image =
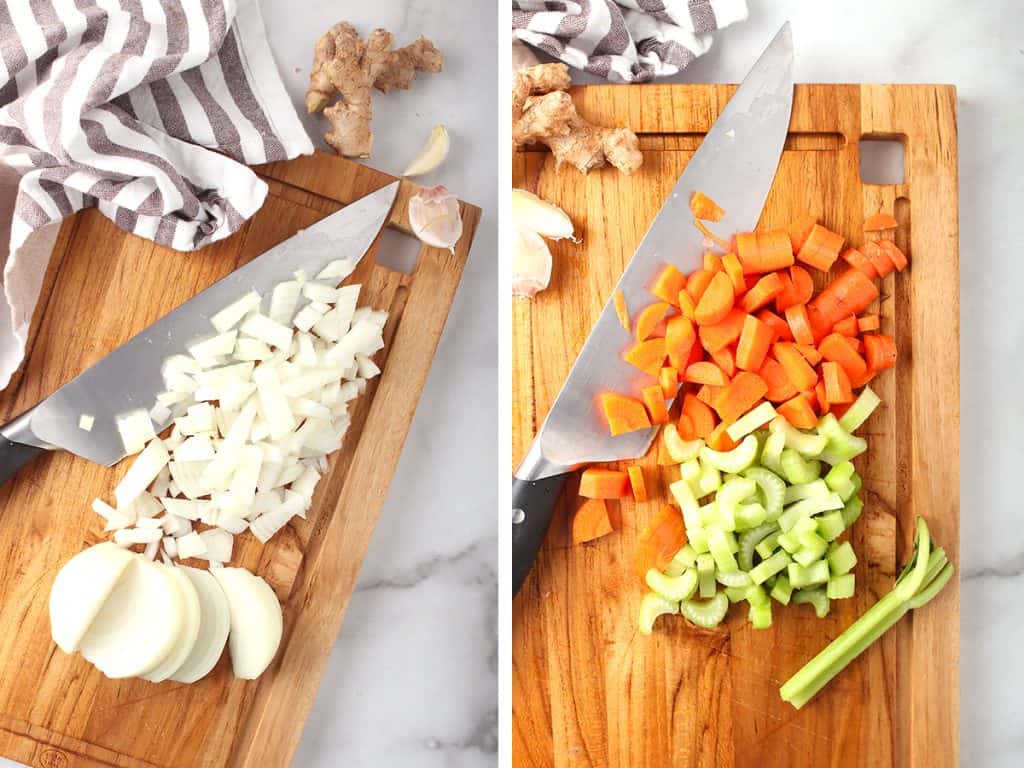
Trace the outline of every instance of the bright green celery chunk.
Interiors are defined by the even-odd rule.
[[[820,560],[824,557],[827,551],[828,543],[812,532],[808,532],[800,535],[801,546],[799,550],[792,555],[792,559],[801,566],[808,568]],[[827,577],[827,563],[826,565],[825,572]]]
[[[679,466],[681,478],[690,484],[691,488],[695,488],[701,473],[701,466],[699,460],[695,458],[682,463]]]
[[[701,597],[712,597],[717,590],[715,578],[715,563],[712,554],[700,554],[697,560],[697,568],[699,580],[698,592]]]
[[[826,556],[832,575],[842,575],[852,571],[857,562],[857,558],[851,543],[848,541],[841,544],[832,543]]]
[[[866,385],[856,400],[839,420],[839,425],[849,433],[855,432],[871,415],[881,402],[880,398]]]
[[[793,587],[798,589],[828,582],[829,572],[828,563],[821,559],[808,566],[804,566],[798,563],[790,563],[787,568],[788,580]]]
[[[823,515],[817,518],[817,529],[820,536],[827,541],[833,541],[846,529],[841,510],[836,510]]]
[[[819,478],[808,483],[789,485],[785,488],[783,503],[786,505],[809,498],[816,498],[828,496],[831,492],[828,486],[823,479]]]
[[[851,434],[841,427],[834,414],[828,412],[819,422],[817,429],[819,434],[825,436],[828,440],[827,446],[819,455],[821,460],[834,466],[851,459],[867,450],[867,441]]]
[[[688,541],[698,556],[709,552],[708,543],[708,532],[701,526],[693,527],[688,526],[686,533]]]
[[[785,573],[781,573],[777,578],[775,583],[770,593],[770,597],[783,605],[787,605],[790,601],[792,591],[792,587],[789,581],[788,577]]]
[[[726,537],[726,532],[719,527],[709,528],[708,544],[710,552],[718,569],[726,572],[734,572],[738,570],[738,565],[730,547],[729,542]]]
[[[781,531],[777,541],[781,548],[791,555],[800,549],[801,545],[795,533]]]
[[[845,501],[855,493],[856,489],[852,478],[855,473],[854,467],[852,463],[847,461],[836,465],[824,476],[824,481],[830,489],[836,493]]]
[[[760,464],[765,468],[772,472],[777,476],[783,476],[783,471],[781,461],[781,455],[785,447],[785,435],[780,432],[771,432],[765,440],[761,453],[760,460]]]
[[[750,571],[753,567],[753,556],[756,549],[760,554],[760,544],[779,530],[776,524],[766,522],[741,534],[739,540],[739,549],[737,556],[739,567],[744,571]],[[761,557],[766,557],[771,554],[770,550],[767,555]],[[773,543],[772,552],[776,548]]]
[[[804,457],[815,458],[825,449],[828,439],[819,434],[802,432],[794,427],[783,417],[780,416],[773,420],[770,426],[771,433],[782,433],[787,448],[797,451]]]
[[[813,589],[799,589],[793,593],[792,600],[793,604],[808,604],[812,605],[818,618],[824,618],[828,615],[830,608],[830,602],[823,587]]]
[[[672,578],[680,576],[687,570],[687,566],[675,559],[674,558],[662,572],[665,576]]]
[[[774,575],[786,570],[790,564],[791,560],[788,554],[784,552],[777,552],[770,557],[764,560],[752,569],[749,574],[752,581],[756,584],[761,584]]]
[[[726,452],[715,451],[705,445],[701,450],[700,457],[702,465],[708,464],[723,472],[739,473],[753,464],[757,457],[758,447],[757,438],[753,435],[747,435],[736,448]]]
[[[696,569],[688,569],[681,575],[674,577],[669,577],[652,568],[646,573],[645,580],[649,588],[668,601],[677,603],[691,597],[697,590],[699,578]]]
[[[784,476],[789,483],[796,484],[809,483],[820,477],[820,462],[815,459],[805,459],[795,450],[791,448],[786,448],[782,452],[780,461]]]
[[[702,526],[707,527],[713,525],[722,525],[722,520],[717,499],[700,506],[698,510],[698,516]]]
[[[830,599],[845,599],[853,597],[855,590],[855,577],[853,573],[849,573],[839,576],[832,576],[829,580],[826,587],[826,596]]]
[[[787,488],[784,480],[772,471],[763,467],[753,466],[744,471],[744,476],[754,481],[763,495],[763,502],[768,520],[775,521],[781,513]]]
[[[763,604],[751,604],[748,613],[748,617],[754,629],[765,629],[770,628],[772,621],[772,610],[770,601]]]
[[[855,496],[846,502],[841,512],[845,528],[850,528],[859,517],[863,509],[863,502],[859,497]]]
[[[771,600],[761,585],[752,585],[746,589],[746,598],[751,605],[762,605],[767,603]]]
[[[755,494],[757,486],[754,480],[743,477],[735,477],[724,482],[718,490],[716,497],[716,501],[720,509],[727,510],[732,514],[738,505]]]
[[[836,494],[831,493],[827,496],[804,499],[786,507],[778,522],[780,527],[784,532],[792,529],[799,520],[821,513],[843,508],[843,502]]]
[[[684,617],[693,623],[704,628],[712,628],[721,623],[727,613],[729,601],[726,595],[721,592],[716,592],[707,600],[689,600],[681,602],[680,609]]]
[[[730,603],[736,603],[746,599],[746,586],[740,587],[730,587],[726,586],[723,590],[727,597]]]
[[[750,575],[742,570],[731,572],[723,571],[720,569],[716,571],[716,580],[725,587],[742,588],[749,587],[752,583]]]
[[[721,485],[721,479],[719,471],[717,468],[709,464],[701,463],[702,468],[700,477],[697,484],[700,497],[716,492]]]
[[[752,529],[760,525],[765,522],[767,518],[767,514],[764,507],[759,503],[750,503],[746,504],[740,504],[736,509],[734,514],[735,530],[740,531],[744,531]]]
[[[645,595],[641,602],[639,613],[639,629],[642,634],[647,635],[652,634],[654,623],[660,615],[673,615],[679,612],[679,603],[671,602],[652,592]]]
[[[696,563],[697,553],[689,543],[686,543],[674,557],[672,562],[681,565],[683,569],[695,567]]]
[[[795,523],[791,530],[794,534],[798,536],[803,533],[808,532],[817,532],[817,519],[813,517],[803,517]]]
[[[687,528],[700,527],[699,504],[689,482],[683,479],[670,483],[669,490],[681,510]]]
[[[727,428],[726,432],[731,440],[737,441],[756,430],[776,417],[776,410],[770,402],[765,401],[740,418]]]

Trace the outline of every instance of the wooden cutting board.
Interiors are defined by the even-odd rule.
[[[379,362],[384,372],[355,403],[352,427],[317,489],[307,520],[295,519],[265,547],[249,535],[237,536],[234,562],[266,577],[285,606],[284,637],[275,662],[257,682],[233,679],[227,653],[209,677],[193,685],[107,680],[80,657],[60,653],[49,638],[48,595],[56,571],[74,553],[107,537],[88,503],[96,496],[109,499],[129,460],[111,470],[61,452],[39,459],[0,492],[0,617],[0,754],[39,768],[242,766],[269,768],[290,764],[341,622],[460,279],[481,211],[463,202],[464,235],[452,252],[422,247],[414,273],[406,275],[375,263],[376,247],[347,281],[363,284],[360,303],[390,310]],[[333,211],[394,180],[385,173],[323,153],[259,169],[271,186],[267,202],[236,235],[195,253],[177,253],[121,231],[96,211],[81,213],[63,225],[45,281],[22,370],[0,398],[0,416],[4,421],[29,407],[121,343],[228,272]],[[408,234],[407,203],[416,186],[404,181],[389,226]]]
[[[640,636],[635,624],[643,588],[632,570],[637,534],[664,499],[666,484],[679,477],[675,467],[659,471],[652,452],[643,462],[649,481],[659,477],[654,500],[643,504],[622,501],[620,530],[592,544],[571,546],[569,523],[578,501],[571,481],[557,509],[549,537],[513,608],[513,751],[515,767],[679,768],[683,766],[872,766],[953,766],[958,761],[958,585],[954,580],[935,602],[898,625],[799,713],[778,698],[779,685],[890,588],[899,565],[909,553],[914,515],[925,515],[935,539],[957,563],[959,524],[959,401],[956,96],[950,86],[798,85],[787,148],[759,226],[777,227],[808,211],[858,245],[865,215],[892,210],[901,224],[894,239],[910,256],[911,270],[885,278],[880,306],[884,331],[895,335],[900,351],[899,366],[871,383],[886,404],[864,428],[871,448],[856,464],[864,479],[865,511],[851,535],[859,557],[856,598],[834,602],[831,615],[818,621],[809,606],[776,607],[770,631],[754,631],[738,607],[717,631],[698,631],[679,617],[660,618],[653,637]],[[515,303],[513,326],[513,460],[521,459],[630,256],[702,137],[723,108],[734,85],[591,86],[573,92],[580,113],[599,125],[632,127],[641,137],[645,165],[631,178],[604,168],[585,177],[568,168],[557,172],[548,152],[528,151],[514,154],[513,181],[562,206],[573,219],[582,243],[555,243],[552,286],[533,300]],[[860,138],[896,138],[905,144],[905,181],[891,186],[864,185],[858,176]]]

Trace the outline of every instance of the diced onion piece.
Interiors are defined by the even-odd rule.
[[[270,357],[272,352],[268,344],[257,339],[244,337],[237,340],[233,358],[238,361],[261,361]]]
[[[194,359],[200,363],[204,368],[209,366],[203,364],[215,361],[219,358],[233,353],[238,331],[230,330],[203,341],[189,345],[187,349]]]
[[[272,347],[287,349],[290,345],[293,333],[292,329],[264,315],[258,313],[250,315],[245,319],[240,328],[241,333],[265,342]]]
[[[158,542],[162,537],[162,532],[154,529],[134,528],[124,528],[117,530],[114,534],[114,541],[120,545],[145,544],[153,542]]]
[[[171,558],[176,558],[178,553],[177,544],[177,540],[172,536],[165,536],[162,540],[163,551]]]
[[[356,354],[355,358],[360,379],[367,379],[373,378],[381,373],[381,369],[376,365],[372,359],[362,354]]]
[[[261,302],[261,296],[253,290],[236,301],[219,311],[211,317],[211,323],[219,333],[224,333],[235,327],[246,315],[251,310],[259,306]]]
[[[229,488],[230,493],[243,504],[250,504],[255,496],[257,483],[263,460],[263,451],[256,445],[245,445],[240,448],[241,453],[239,463],[231,480]],[[226,561],[231,558],[218,558],[217,559]]]
[[[155,437],[155,432],[148,412],[144,410],[138,410],[119,416],[116,420],[116,425],[127,454],[132,455],[141,452],[147,442]]]
[[[233,547],[233,535],[227,531],[218,528],[204,531],[198,535],[203,541],[206,551],[200,556],[204,559],[221,562],[230,561]]]
[[[256,384],[261,414],[268,424],[270,439],[281,440],[293,430],[296,424],[295,419],[291,411],[276,370],[267,364],[260,364],[253,373],[253,378]]]
[[[180,404],[189,400],[189,393],[182,391],[170,391],[161,393],[156,396],[157,402],[169,408]]]
[[[306,466],[302,474],[292,483],[291,488],[292,491],[301,495],[306,500],[306,507],[311,502],[314,490],[320,478],[319,471],[313,466]]]
[[[296,315],[294,319],[293,324],[297,329],[303,332],[308,332],[321,320],[323,313],[319,312],[313,304],[306,304]]]
[[[136,521],[136,529],[158,529],[162,532],[162,519],[150,517],[148,518],[141,518]]]
[[[232,534],[241,534],[248,528],[249,524],[247,520],[243,517],[222,514],[218,517],[217,526],[222,529]]]
[[[173,461],[168,464],[171,476],[178,490],[189,499],[196,499],[209,493],[210,490],[203,480],[203,473],[210,462]],[[168,486],[168,491],[172,495],[176,495]]]
[[[287,323],[291,322],[300,295],[301,285],[298,281],[289,281],[277,284],[272,291],[270,305],[268,312],[270,318],[279,323]]]
[[[85,431],[91,431],[95,421],[94,415],[82,413],[79,419],[78,427]]]
[[[330,280],[341,281],[354,271],[357,261],[346,259],[340,259],[329,262],[316,276],[316,280]]]
[[[174,457],[175,461],[187,461],[191,462],[200,461],[208,461],[213,459],[215,455],[215,449],[209,437],[205,434],[189,436],[174,452]]]
[[[147,559],[152,561],[156,559],[159,549],[159,541],[153,541],[146,544],[143,554]]]
[[[302,292],[310,301],[317,302],[322,302],[328,304],[333,303],[337,297],[337,288],[313,281],[305,283],[302,287]]]
[[[150,441],[138,456],[130,468],[116,488],[114,492],[118,508],[123,508],[133,501],[148,488],[169,460],[169,455],[160,439],[156,438]]]
[[[184,559],[204,556],[207,552],[206,543],[199,533],[193,531],[177,539],[178,553],[179,558]]]

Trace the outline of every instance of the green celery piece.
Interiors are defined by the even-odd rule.
[[[831,576],[826,586],[826,596],[830,599],[843,599],[852,598],[855,592],[855,577],[853,573],[849,573],[839,576]]]
[[[700,506],[698,510],[698,516],[703,527],[707,527],[713,525],[721,525],[722,521],[716,497],[716,499]]]
[[[783,501],[784,505],[788,505],[809,498],[814,498],[827,497],[831,491],[824,479],[819,478],[807,483],[786,486]]]
[[[772,555],[779,547],[779,537],[781,532],[778,530],[776,524],[776,530],[766,536],[754,549],[762,559],[766,559]],[[741,542],[741,553],[742,551],[742,540]]]
[[[841,510],[837,510],[822,515],[817,518],[817,526],[819,535],[827,541],[833,541],[846,530]]]
[[[720,527],[708,528],[709,532],[708,543],[710,552],[718,569],[727,572],[734,572],[738,570],[738,565],[730,547],[729,542],[726,538],[726,532]]]
[[[856,472],[852,462],[846,461],[835,465],[824,475],[824,480],[830,489],[840,494],[840,489],[852,484],[852,476]]]
[[[792,426],[785,418],[778,416],[771,422],[770,429],[772,433],[782,433],[786,448],[791,449],[808,458],[815,458],[824,450],[827,444],[827,438],[819,434],[807,433],[801,431]]]
[[[799,589],[792,595],[792,602],[795,604],[808,604],[812,605],[818,618],[824,618],[828,615],[830,608],[830,602],[823,587],[813,589]]]
[[[757,527],[765,522],[767,518],[767,514],[765,508],[759,503],[745,503],[738,506],[734,512],[735,528],[738,531],[746,531]]]
[[[654,593],[648,593],[642,599],[639,612],[639,629],[642,634],[647,635],[652,634],[654,623],[660,615],[672,615],[678,613],[680,607],[678,603],[671,602]]]
[[[696,485],[701,473],[701,466],[699,460],[695,458],[687,461],[679,465],[681,479],[685,480],[692,488]]]
[[[742,533],[739,539],[739,550],[737,554],[737,559],[740,570],[749,571],[753,568],[753,558],[755,550],[764,540],[778,530],[778,526],[773,523],[765,522],[758,526]]]
[[[683,479],[670,483],[669,490],[679,507],[681,511],[687,528],[699,527],[701,523],[699,513],[699,504],[689,482]]]
[[[817,531],[817,518],[813,517],[802,517],[796,522],[790,530],[799,538],[800,534]]]
[[[894,586],[894,590],[904,602],[911,599],[921,587],[928,569],[931,545],[930,532],[925,521],[921,516],[916,519],[915,546],[916,555],[913,569],[898,580]]]
[[[678,603],[683,600],[688,599],[696,592],[698,585],[698,575],[695,569],[687,569],[682,575],[675,577],[668,577],[653,568],[646,573],[645,580],[648,587],[667,601]]]
[[[761,585],[753,585],[748,587],[746,593],[746,598],[751,605],[762,605],[767,603],[771,600]]]
[[[708,495],[717,491],[721,484],[721,480],[719,470],[715,467],[709,464],[701,463],[702,471],[698,482],[699,494],[702,497]]]
[[[666,577],[673,578],[680,576],[687,570],[687,566],[673,558],[662,572]]]
[[[849,529],[859,517],[863,509],[863,502],[858,496],[854,496],[847,500],[841,512],[845,529]]]
[[[724,571],[718,568],[715,575],[716,581],[724,587],[743,588],[749,587],[752,583],[750,575],[742,570],[737,570],[732,572]]]
[[[730,602],[723,592],[716,592],[707,600],[688,600],[682,602],[680,609],[683,616],[691,622],[701,627],[710,629],[721,623],[725,616]]]
[[[780,432],[771,432],[765,440],[760,457],[760,462],[762,466],[776,475],[782,477],[783,473],[781,462],[781,455],[785,447],[785,436]]]
[[[708,532],[702,527],[688,527],[686,532],[688,541],[698,556],[709,553],[708,544]]]
[[[789,581],[788,576],[784,573],[780,573],[777,578],[775,583],[772,588],[770,595],[771,598],[784,605],[789,605],[792,592],[792,587]]]
[[[673,559],[673,562],[679,563],[685,568],[690,568],[695,567],[696,563],[697,553],[689,543],[686,543]]]
[[[793,587],[799,589],[825,583],[828,581],[829,574],[827,561],[819,560],[806,567],[796,562],[788,564],[787,573],[788,579]]]
[[[947,562],[937,576],[923,589],[916,594],[907,604],[908,609],[917,609],[931,601],[945,586],[954,574],[954,568],[953,564]]]
[[[742,587],[724,587],[724,591],[730,603],[736,603],[745,600],[747,586]]]
[[[765,401],[737,420],[725,430],[731,440],[737,441],[756,430],[776,417],[775,407],[769,402]]]
[[[778,537],[778,543],[782,548],[784,550],[791,555],[800,549],[801,545],[795,533],[782,532]]]
[[[777,552],[760,563],[751,570],[749,575],[752,581],[756,584],[761,584],[774,575],[786,570],[791,561],[789,556],[784,552]]]
[[[831,546],[826,557],[831,573],[836,576],[845,574],[852,571],[857,562],[857,558],[851,543],[848,541],[841,544]]]
[[[861,489],[862,485],[862,479],[860,475],[855,472],[851,479],[854,487],[854,495]]]
[[[818,426],[818,433],[828,439],[827,447],[819,454],[819,458],[823,461],[834,466],[849,460],[867,450],[867,442],[862,438],[854,436],[841,427],[834,414],[828,413],[820,419]]]
[[[805,568],[810,568],[820,562],[826,566],[824,572],[827,579],[827,563],[822,559],[827,551],[827,543],[816,534],[812,533],[804,534],[807,538],[801,540],[801,547],[797,552],[792,555],[792,559],[797,563]]]
[[[751,604],[748,612],[748,616],[754,629],[765,629],[770,628],[772,621],[772,610],[770,601],[766,603],[757,605]]]
[[[784,475],[788,482],[794,484],[810,483],[820,476],[820,462],[815,459],[804,459],[795,449],[785,448],[781,456],[781,464]]]
[[[697,568],[699,579],[699,585],[698,592],[701,597],[710,597],[714,595],[717,590],[715,578],[715,565],[713,556],[709,553],[698,555],[697,564]]]
[[[763,467],[753,466],[744,471],[744,476],[754,481],[763,495],[764,499],[763,504],[765,508],[768,520],[775,521],[781,513],[786,489],[786,484],[784,480],[772,471]]]
[[[839,420],[839,425],[849,433],[855,432],[871,415],[882,401],[869,387],[865,386],[856,400]]]
[[[842,500],[835,493],[831,493],[827,496],[807,498],[790,505],[785,508],[778,521],[781,530],[785,532],[791,530],[800,520],[821,513],[843,508]]]
[[[700,457],[702,465],[710,465],[722,472],[739,473],[753,464],[757,456],[758,446],[757,438],[753,435],[747,435],[738,446],[730,451],[724,452],[716,451],[706,446],[701,447]]]
[[[736,477],[723,483],[716,493],[716,501],[720,508],[732,511],[741,503],[753,495],[757,491],[757,486],[754,480],[743,477]]]

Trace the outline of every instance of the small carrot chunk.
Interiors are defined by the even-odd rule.
[[[723,321],[733,307],[734,301],[734,295],[732,283],[728,275],[722,271],[714,273],[696,306],[695,316],[698,326],[713,325]]]
[[[867,332],[879,330],[880,326],[880,317],[876,314],[866,314],[857,319],[858,332]]]
[[[802,429],[812,429],[817,426],[818,420],[813,408],[803,395],[799,394],[776,407],[777,412],[781,415],[793,426]]]
[[[881,212],[868,216],[865,220],[863,230],[866,232],[876,232],[897,229],[898,223],[893,215],[886,213]]]
[[[631,364],[651,375],[657,377],[666,358],[667,352],[667,345],[666,338],[657,337],[634,344],[624,355],[624,359]]]
[[[827,319],[817,307],[809,305],[807,311],[809,324],[816,344],[832,331],[832,323]]]
[[[630,331],[631,327],[631,323],[623,291],[619,290],[614,293],[613,300],[614,308],[617,316],[621,324],[626,331]]]
[[[647,490],[642,468],[638,465],[631,465],[627,470],[633,497],[636,502],[645,502],[648,498]]]
[[[635,328],[635,334],[637,341],[645,341],[651,336],[657,326],[665,317],[671,309],[671,305],[667,302],[662,301],[653,303],[641,310],[636,317]]]
[[[629,485],[628,476],[625,471],[611,469],[600,467],[589,467],[581,473],[579,489],[579,495],[586,498],[613,499],[622,498],[629,495]]]
[[[679,435],[684,441],[691,441],[697,439],[693,422],[691,418],[686,414],[682,413],[677,420],[676,428]]]
[[[822,378],[824,386],[826,400],[830,404],[852,403],[855,398],[850,380],[845,371],[838,363],[828,361],[822,364]]]
[[[693,301],[696,308],[715,274],[703,269],[693,271],[687,279],[686,285],[686,289]]]
[[[787,273],[779,272],[784,288],[775,298],[776,311],[783,314],[787,308],[800,304],[806,304],[811,298],[813,294],[813,281],[809,272],[798,265],[793,265]]]
[[[742,299],[741,306],[745,312],[751,313],[765,305],[783,291],[784,285],[779,273],[771,272],[758,280]]]
[[[741,333],[746,314],[742,309],[734,308],[718,324],[701,326],[698,331],[702,347],[710,353],[718,350],[736,342],[739,338]]]
[[[877,241],[868,241],[861,246],[860,250],[869,261],[875,270],[878,277],[883,278],[892,272],[895,266]]]
[[[642,397],[648,412],[651,424],[654,425],[667,423],[668,419],[668,411],[666,406],[664,394],[660,384],[655,384],[642,388],[641,393]]]
[[[775,335],[773,329],[753,315],[748,315],[745,319],[737,347],[735,358],[737,367],[742,370],[756,372],[762,367]]]
[[[787,229],[791,242],[792,248],[794,252],[799,252],[803,246],[811,230],[817,223],[816,217],[806,214],[799,217],[791,223]]]
[[[774,341],[793,341],[792,333],[788,325],[784,319],[766,308],[757,313],[757,318],[767,325],[772,329],[774,336]]]
[[[842,254],[842,258],[851,266],[862,272],[868,277],[873,279],[879,275],[871,260],[860,250],[853,248],[845,250]]]
[[[643,581],[648,571],[652,568],[663,572],[678,552],[686,543],[685,525],[680,510],[672,505],[665,505],[656,513],[638,536],[635,566],[637,575]]]
[[[868,365],[865,361],[849,343],[849,338],[838,333],[834,333],[825,337],[819,344],[818,348],[824,360],[839,364],[851,380],[858,380],[864,376],[868,369]]]
[[[799,344],[810,345],[814,345],[814,336],[809,323],[806,305],[800,304],[789,307],[785,311],[785,316],[795,342]]]
[[[850,337],[857,336],[859,331],[857,317],[851,314],[850,316],[833,324],[832,331]]]
[[[736,447],[737,443],[731,439],[726,431],[729,425],[723,421],[717,425],[710,435],[706,439],[706,444],[712,449],[718,451],[729,451]]]
[[[887,240],[880,240],[879,244],[883,251],[894,266],[897,271],[903,271],[908,265],[908,260],[904,253],[894,242]]]
[[[602,393],[600,397],[600,404],[609,426],[610,432],[612,436],[647,428],[651,426],[645,407],[639,400],[617,393]]]
[[[663,301],[673,305],[677,305],[679,292],[687,285],[687,277],[672,264],[666,264],[659,274],[650,290],[652,294]]]
[[[724,271],[724,267],[719,256],[713,252],[708,251],[703,254],[703,270],[715,273]]]
[[[834,280],[812,300],[811,305],[820,311],[824,319],[830,326],[852,314],[856,315],[868,307],[879,295],[879,289],[863,272],[851,267]]]
[[[718,396],[713,406],[724,423],[731,424],[746,413],[760,401],[766,393],[768,389],[767,385],[761,377],[754,373],[743,371],[738,374],[733,379]]]
[[[729,384],[729,378],[720,367],[714,363],[706,361],[691,364],[685,371],[684,380],[691,383],[702,384],[706,384],[714,386],[725,386]]]
[[[692,394],[688,393],[684,397],[682,407],[682,415],[687,417],[691,422],[694,438],[706,438],[713,431],[717,420],[710,406]]]
[[[720,221],[724,215],[725,211],[709,197],[700,191],[696,191],[692,196],[690,200],[690,209],[696,219],[714,222]]]
[[[797,389],[790,381],[780,363],[771,357],[766,357],[763,364],[757,373],[765,382],[768,388],[764,398],[774,403],[783,402],[797,395]]]
[[[742,265],[735,253],[730,251],[724,255],[721,259],[722,266],[732,282],[735,296],[742,296],[746,291],[746,285]]]
[[[712,360],[730,379],[736,372],[735,356],[732,347],[727,346],[709,354]]]
[[[826,273],[838,257],[841,248],[844,242],[844,237],[816,223],[812,228],[796,257],[800,261]]]
[[[897,350],[895,342],[891,337],[885,334],[866,334],[863,338],[866,362],[870,371],[876,372],[888,369],[895,366],[897,355]]]
[[[798,350],[811,366],[816,366],[822,361],[822,355],[816,347],[812,345],[801,344],[797,343],[796,346]]]
[[[811,388],[817,381],[818,377],[816,373],[793,343],[777,342],[773,347],[773,354],[775,358],[782,366],[789,380],[798,391],[803,391]]]
[[[669,359],[669,365],[679,371],[685,370],[691,350],[695,345],[697,337],[692,322],[684,316],[680,315],[671,318],[668,322],[664,340],[666,352]]]
[[[675,398],[678,392],[679,381],[677,368],[670,366],[663,366],[659,373],[659,381],[663,395],[666,400]]]
[[[766,273],[791,266],[795,262],[789,235],[784,229],[764,232],[741,233],[736,235],[736,251],[745,274]]]
[[[597,498],[592,498],[584,501],[574,515],[572,525],[572,540],[575,545],[598,539],[612,532],[613,529],[605,501]]]
[[[696,303],[691,295],[684,289],[678,293],[678,305],[683,316],[684,316],[692,322],[695,318]]]
[[[702,385],[700,389],[697,392],[696,399],[709,406],[712,406],[719,393],[723,388],[722,386],[708,385]]]

